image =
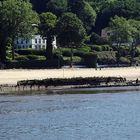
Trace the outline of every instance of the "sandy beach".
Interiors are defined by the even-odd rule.
[[[80,68],[74,68],[56,69],[40,69],[36,70],[18,69],[0,70],[0,84],[9,84],[13,85],[17,83],[17,81],[22,80],[44,79],[49,78],[63,78],[80,77],[101,77],[116,76],[120,77],[120,76],[125,78],[128,80],[136,80],[137,78],[140,79],[140,67],[124,67],[122,68],[105,68],[94,70],[96,69]]]

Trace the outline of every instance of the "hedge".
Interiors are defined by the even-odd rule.
[[[96,33],[92,33],[90,37],[90,39],[89,43],[91,44],[95,44],[100,45],[109,44],[109,42],[108,41],[97,34]]]
[[[18,49],[20,50],[15,50],[15,54],[16,53],[20,55],[40,55],[45,56],[46,55],[46,51],[45,50],[41,50],[27,49]]]
[[[130,64],[130,59],[126,57],[120,57],[119,62],[120,60],[120,64]]]
[[[96,53],[98,57],[97,63],[98,61],[98,63],[103,65],[106,64],[115,64],[116,62],[116,52],[114,51],[103,51],[101,52],[96,52]]]
[[[97,51],[101,52],[102,51],[111,51],[113,49],[108,45],[90,45],[91,49]]]
[[[30,60],[26,57],[28,56],[21,55],[19,55],[15,57],[15,60],[22,61]]]
[[[91,52],[92,53],[85,53],[84,58],[83,56],[84,64],[84,65],[90,68],[94,67],[95,68],[97,64],[97,55],[96,54]]]
[[[30,60],[38,60],[40,58],[36,55],[27,55],[27,58]]]
[[[54,59],[52,60],[45,61],[37,60],[33,60],[19,61],[7,62],[6,64],[6,68],[24,68],[31,69],[35,69],[38,68],[36,69],[45,68],[59,68],[63,65],[62,64],[59,60],[60,59]]]

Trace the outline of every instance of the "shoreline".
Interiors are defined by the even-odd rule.
[[[32,92],[53,91],[51,92],[56,91],[71,90],[84,89],[88,88],[90,90],[113,90],[111,89],[120,90],[127,90],[129,87],[129,90],[140,90],[140,81],[136,85],[136,79],[140,80],[140,71],[140,67],[117,67],[115,68],[107,68],[97,69],[97,70],[93,68],[74,68],[54,69],[16,69],[0,70],[0,95],[5,94],[16,94],[20,92]],[[70,84],[72,83],[66,84],[66,82],[61,82],[63,83],[59,85],[59,84],[55,86],[56,81],[54,82],[55,84],[45,85],[46,83],[42,85],[41,85],[37,83],[36,85],[36,81],[41,81],[49,79],[64,79],[77,79],[80,78],[83,80],[86,79],[87,81],[87,83],[82,84],[84,83],[78,85],[78,81],[73,85]],[[105,79],[110,77],[121,78],[125,79],[127,80],[120,83],[121,82],[117,82],[111,81],[108,86],[108,84],[105,84]],[[92,81],[87,80],[89,78],[95,79],[98,78],[99,82],[102,77],[104,81],[100,83],[102,85],[96,85],[96,83],[89,83]],[[25,85],[18,85],[19,80],[20,81],[35,81],[35,83],[32,89],[32,86],[30,82]]]
[[[4,90],[0,90],[0,96],[5,95],[23,95],[52,95],[73,94],[91,94],[104,93],[108,92],[110,93],[122,91],[122,92],[133,91],[140,91],[140,85],[118,85],[98,86],[94,86],[84,85],[80,86],[76,85],[76,86],[71,85],[65,86],[60,86],[54,87],[56,86],[51,86],[46,89],[45,87],[41,87],[39,90],[37,86],[32,89],[32,90],[28,87],[27,86],[24,90],[23,87],[18,87],[21,89],[15,89],[11,90],[11,85],[9,87],[8,85],[4,87]],[[15,88],[14,85],[12,88]],[[86,93],[89,92],[91,93]]]
[[[140,79],[140,67],[120,67],[122,68],[117,67],[115,68],[101,68],[101,71],[98,67],[97,70],[94,68],[71,68],[53,69],[16,69],[0,70],[0,85],[8,84],[9,85],[16,85],[17,83],[17,81],[26,80],[31,80],[38,79],[38,80],[50,78],[66,78],[81,77],[85,78],[86,77],[123,77],[127,79],[128,80],[136,80],[137,78]]]

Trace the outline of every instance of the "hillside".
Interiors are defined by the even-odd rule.
[[[44,62],[48,67],[48,64],[55,64],[55,66],[60,67],[63,65],[68,65],[72,66],[72,64],[79,65],[84,65],[87,67],[96,67],[96,64],[103,65],[119,66],[120,65],[140,65],[140,0],[0,0],[0,18],[1,16],[0,25],[0,63],[1,61],[0,67],[4,66],[1,64],[5,64],[9,67],[14,67],[31,66],[35,64],[35,67],[39,67],[40,63],[44,68]],[[33,43],[28,44],[32,38],[34,34],[41,36],[40,40],[36,40],[34,45]],[[58,49],[54,49],[52,43],[55,36]],[[47,39],[45,47],[41,44],[41,40]],[[35,60],[34,64],[31,65],[31,60]],[[23,43],[19,44],[18,38]],[[36,49],[40,47],[40,50]]]
[[[90,33],[93,31],[100,33],[101,29],[106,27],[107,26],[108,26],[110,19],[116,15],[121,16],[122,16],[129,19],[129,18],[138,19],[140,18],[140,1],[138,0],[40,0],[42,1],[36,0],[31,0],[32,5],[33,3],[34,10],[40,13],[49,11],[53,13],[59,17],[63,14],[62,13],[69,11],[74,13],[83,21],[86,28]]]

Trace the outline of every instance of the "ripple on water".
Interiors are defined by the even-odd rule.
[[[140,140],[140,95],[138,91],[131,93],[132,92],[113,94],[91,94],[65,95],[57,96],[59,95],[47,96],[13,96],[15,97],[5,96],[0,98],[0,139],[4,140],[11,139],[23,140],[32,139],[36,140],[40,139],[49,140],[86,140],[84,139],[91,140]]]

